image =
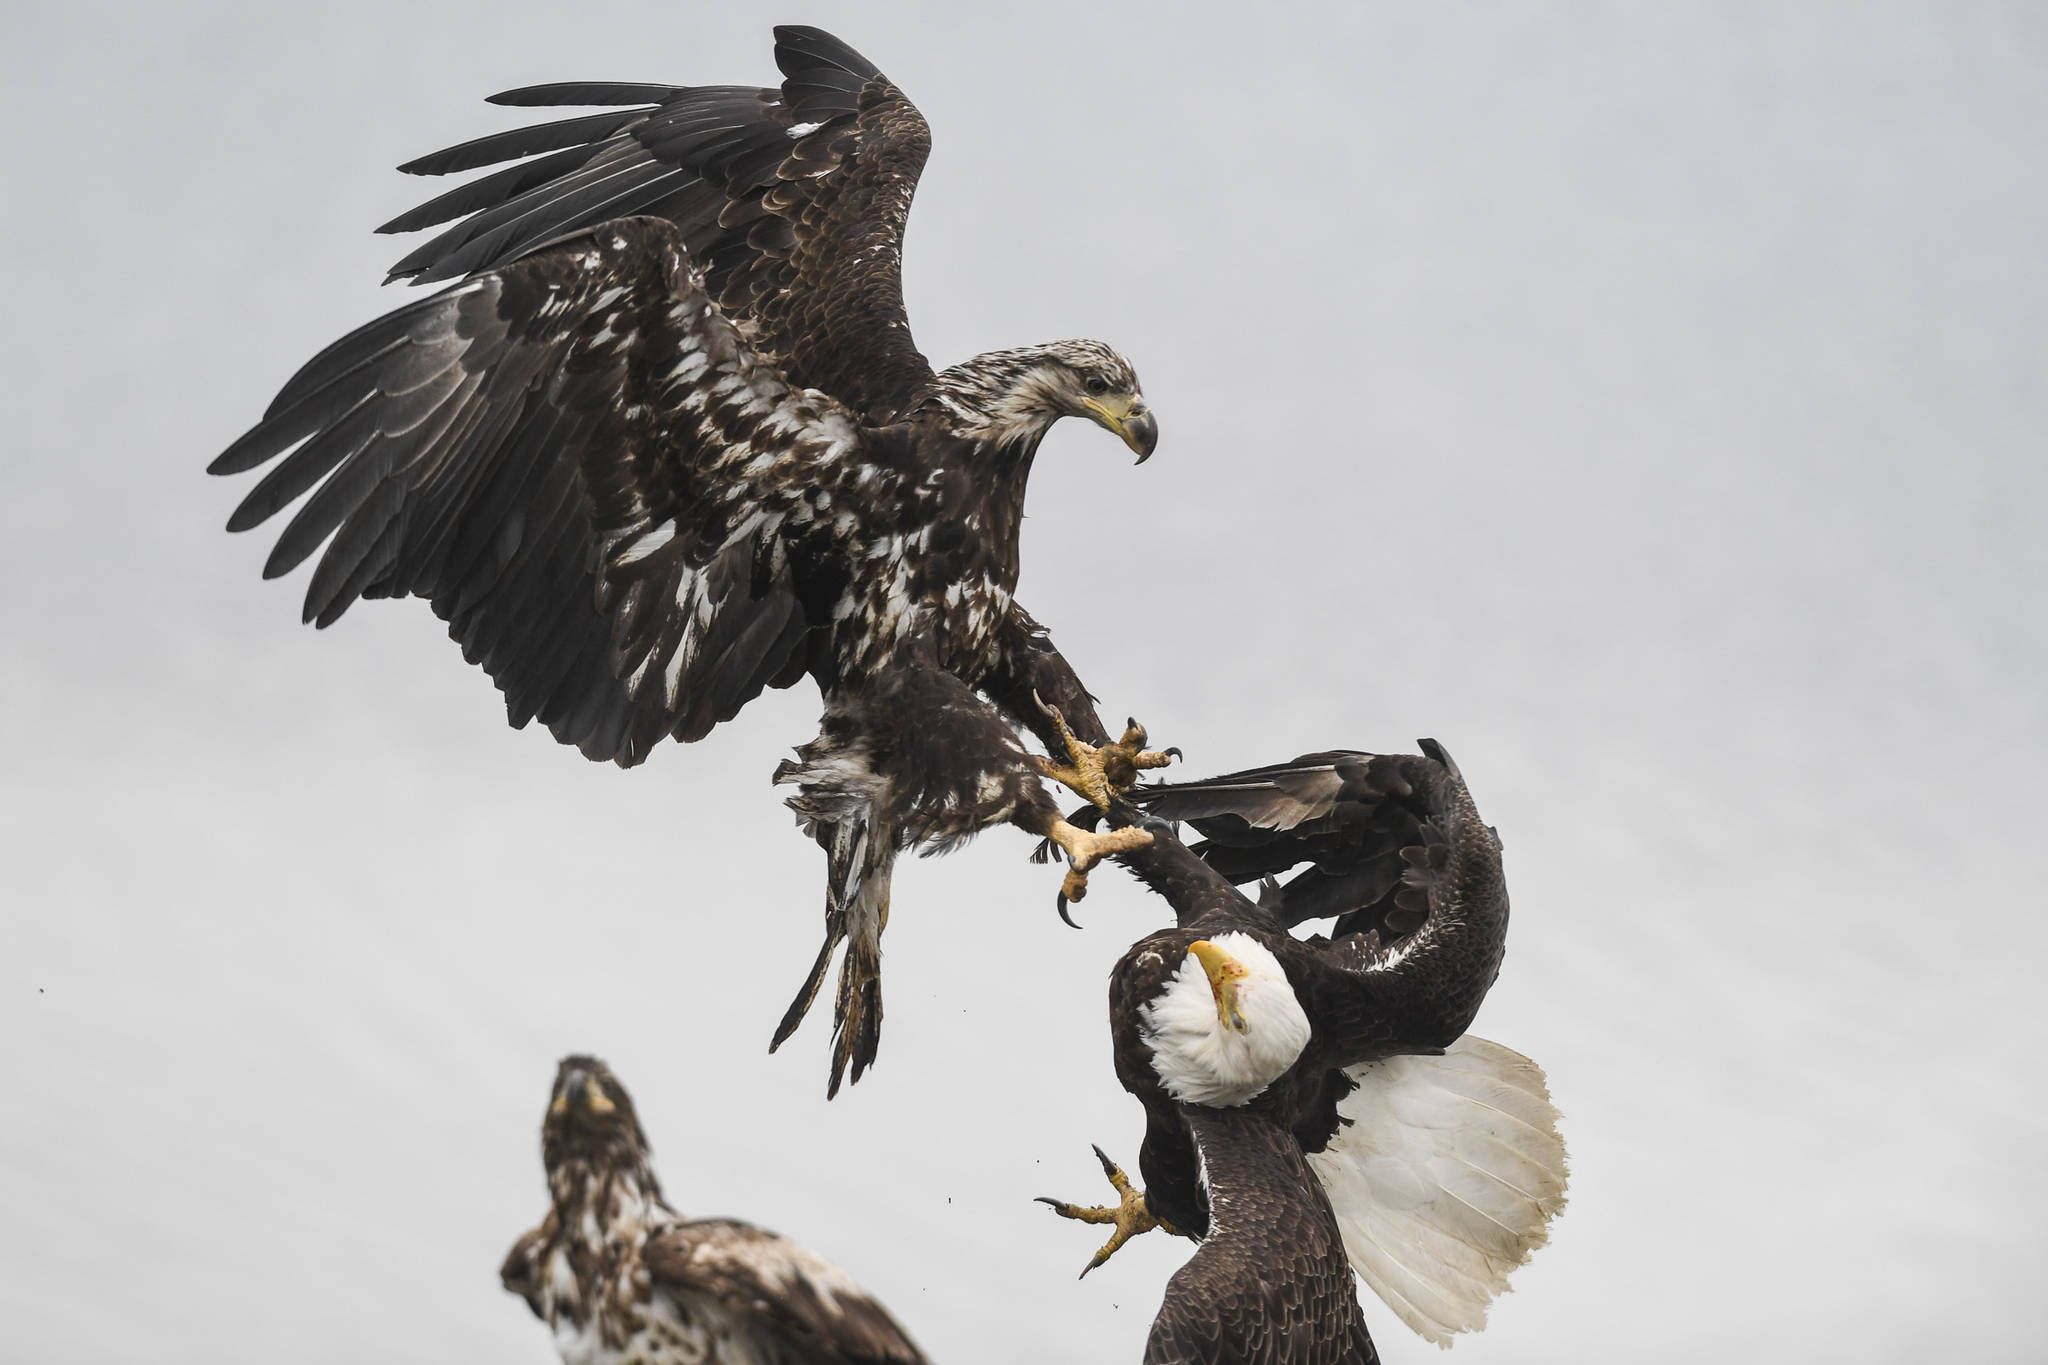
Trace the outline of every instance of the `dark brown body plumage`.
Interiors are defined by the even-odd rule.
[[[1183,1118],[1205,1160],[1207,1223],[1200,1248],[1171,1278],[1142,1357],[1147,1365],[1376,1365],[1378,1357],[1362,1315],[1338,1225],[1329,1202],[1292,1136],[1262,1113],[1186,1107]]]

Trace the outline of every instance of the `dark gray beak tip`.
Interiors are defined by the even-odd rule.
[[[1154,453],[1158,438],[1158,426],[1155,417],[1148,411],[1126,421],[1126,440],[1139,456],[1136,463],[1142,465]]]

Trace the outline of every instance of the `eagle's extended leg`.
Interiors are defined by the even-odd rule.
[[[1062,904],[1081,901],[1086,895],[1088,874],[1104,857],[1148,846],[1153,842],[1152,835],[1146,830],[1133,826],[1105,832],[1085,831],[1056,814],[1041,833],[1065,852],[1070,862],[1061,890]]]
[[[1080,1206],[1047,1197],[1039,1197],[1037,1201],[1048,1205],[1061,1217],[1088,1223],[1113,1225],[1115,1230],[1082,1271],[1081,1277],[1103,1264],[1130,1239],[1154,1228],[1160,1228],[1172,1235],[1179,1235],[1176,1229],[1151,1213],[1143,1192],[1133,1185],[1120,1167],[1097,1146],[1093,1150],[1119,1199],[1118,1206]]]
[[[1067,753],[1068,762],[1063,765],[1048,758],[1038,760],[1045,775],[1066,786],[1105,812],[1114,796],[1134,785],[1139,771],[1168,766],[1179,750],[1147,750],[1148,732],[1133,718],[1120,739],[1097,747],[1080,739],[1072,732],[1059,709],[1038,699],[1038,705],[1050,721]]]

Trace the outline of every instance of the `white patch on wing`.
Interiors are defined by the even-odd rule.
[[[616,556],[616,564],[629,565],[643,559],[669,543],[676,533],[675,522],[667,521],[659,524],[633,541],[622,554]]]
[[[679,358],[671,373],[672,378],[687,382],[692,382],[700,378],[709,366],[709,358],[702,350],[689,349]]]

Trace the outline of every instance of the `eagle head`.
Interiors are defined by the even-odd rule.
[[[561,1059],[543,1127],[543,1158],[550,1173],[568,1163],[579,1161],[605,1168],[644,1166],[650,1150],[630,1095],[602,1060],[586,1055],[573,1055]]]
[[[1168,1093],[1181,1102],[1212,1107],[1245,1105],[1292,1067],[1310,1040],[1311,1025],[1277,957],[1253,936],[1235,931],[1191,943],[1177,969],[1140,1009],[1139,1018],[1155,1072]]]
[[[1157,445],[1158,428],[1130,362],[1112,347],[1096,340],[1076,339],[986,353],[940,373],[933,381],[930,399],[957,421],[963,433],[998,444],[1035,443],[1054,422],[1068,416],[1087,418],[1117,435],[1144,461]]]

